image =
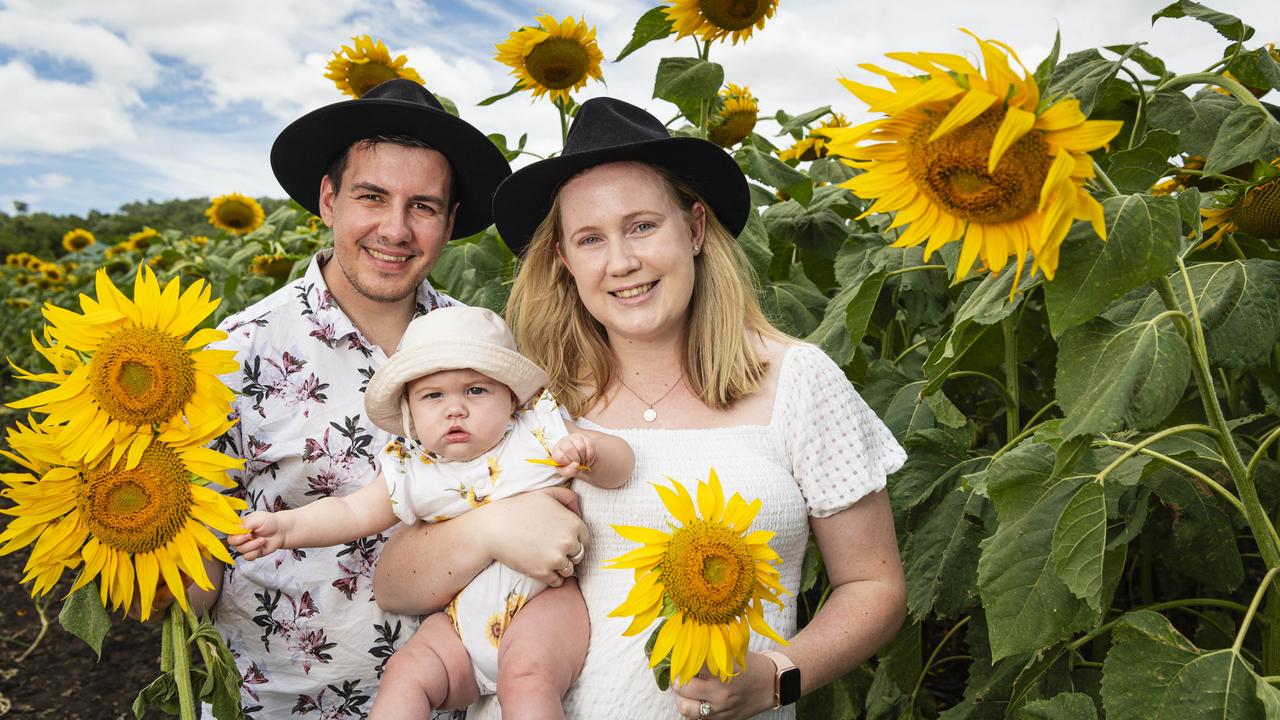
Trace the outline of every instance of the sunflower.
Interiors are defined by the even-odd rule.
[[[719,145],[728,148],[741,142],[749,136],[755,127],[759,110],[757,99],[752,96],[747,86],[738,86],[731,83],[719,93],[722,104],[721,110],[712,120],[709,131],[709,139]]]
[[[774,15],[779,0],[663,0],[673,6],[666,9],[666,15],[671,21],[679,39],[691,35],[697,35],[707,42],[731,38],[733,44],[750,39],[753,28],[763,29],[765,22]]]
[[[131,247],[128,241],[123,241],[125,242],[118,243],[106,249],[104,253],[105,258],[112,259],[130,251]]]
[[[1,453],[28,471],[0,476],[6,486],[3,495],[14,504],[0,512],[14,517],[0,535],[0,556],[34,544],[22,582],[33,582],[32,595],[41,595],[51,590],[66,569],[82,568],[71,592],[98,578],[101,603],[116,608],[130,608],[137,588],[142,619],[149,617],[155,592],[161,578],[183,609],[187,609],[184,574],[202,588],[212,588],[201,558],[217,558],[230,564],[233,560],[211,529],[225,533],[242,533],[237,514],[247,503],[206,486],[211,482],[231,486],[225,471],[243,463],[201,446],[222,430],[213,427],[207,436],[188,438],[198,444],[174,446],[162,441],[151,443],[133,466],[106,458],[91,464],[64,465],[55,436],[34,422],[9,429],[7,440],[14,452]]]
[[[145,225],[143,229],[130,235],[125,245],[125,250],[136,251],[145,251],[155,243],[155,239],[159,237],[159,233],[155,229]]]
[[[180,444],[225,422],[233,394],[217,377],[237,369],[233,351],[202,349],[206,344],[226,338],[226,333],[211,328],[192,331],[216,309],[220,300],[210,300],[210,285],[198,280],[182,293],[176,278],[162,288],[151,268],[143,267],[136,273],[133,301],[125,297],[101,268],[96,275],[96,300],[81,294],[82,315],[50,304],[44,310],[50,336],[62,347],[91,356],[72,371],[36,374],[18,370],[19,379],[54,384],[53,388],[10,403],[10,407],[42,413],[67,462],[96,463],[110,450],[112,464],[127,452],[127,470],[136,466],[157,430],[162,441]]]
[[[34,255],[23,253],[25,255],[24,262],[24,267],[29,271],[35,273],[40,272],[46,261],[39,257]]]
[[[254,274],[278,278],[284,278],[289,275],[297,259],[280,252],[272,255],[258,255],[252,258],[250,270]]]
[[[736,492],[726,503],[716,471],[710,470],[709,482],[698,481],[697,510],[687,489],[672,479],[672,488],[654,485],[664,504],[679,525],[670,532],[639,527],[612,526],[623,537],[643,546],[609,561],[614,569],[635,569],[636,583],[623,604],[609,613],[611,617],[635,616],[624,635],[636,635],[664,614],[649,661],[652,668],[671,654],[671,677],[677,681],[691,680],[704,665],[724,682],[737,673],[734,666],[743,664],[752,628],[782,645],[787,643],[764,620],[763,601],[781,605],[780,596],[788,592],[779,584],[778,556],[767,544],[775,533],[762,530],[746,533],[762,505],[758,499],[748,503]]]
[[[1280,239],[1280,178],[1273,178],[1264,182],[1254,185],[1241,193],[1232,193],[1227,203],[1216,208],[1201,209],[1201,214],[1204,220],[1203,229],[1206,233],[1216,227],[1214,234],[1203,242],[1201,247],[1219,245],[1226,234],[1239,231],[1260,239]]]
[[[5,299],[5,306],[12,308],[19,309],[19,310],[28,308],[32,305],[32,301],[28,298],[24,297],[9,297]]]
[[[828,151],[853,160],[846,163],[866,171],[841,185],[862,197],[876,199],[866,213],[897,212],[891,228],[910,226],[895,240],[894,247],[914,246],[926,241],[925,258],[947,243],[963,239],[956,278],[964,278],[979,256],[990,271],[999,272],[1013,255],[1019,274],[1027,250],[1033,254],[1032,273],[1040,269],[1051,281],[1057,268],[1059,247],[1074,219],[1088,219],[1100,237],[1107,237],[1101,206],[1082,187],[1096,173],[1088,153],[1103,146],[1120,131],[1120,121],[1087,121],[1076,100],[1063,98],[1043,103],[1033,77],[1024,67],[1021,79],[1007,62],[1013,52],[1003,44],[975,37],[985,63],[986,77],[962,56],[936,53],[892,53],[888,57],[905,63],[924,75],[902,75],[870,65],[861,66],[888,79],[892,91],[841,79],[846,88],[876,111],[890,116],[851,128],[822,131],[831,141]]]
[[[215,228],[237,235],[246,235],[263,224],[265,217],[262,207],[252,198],[233,192],[212,199],[210,207],[205,211],[206,217]]]
[[[197,246],[202,247],[208,244],[209,240],[208,236],[199,235],[188,238],[192,244]]]
[[[391,79],[401,78],[424,84],[423,78],[412,67],[406,67],[407,56],[399,55],[393,60],[388,49],[381,40],[375,40],[369,35],[352,36],[354,47],[343,45],[334,55],[327,66],[326,78],[332,80],[341,92],[357,99],[376,86]]]
[[[76,228],[64,234],[62,241],[62,247],[68,252],[76,252],[82,250],[96,242],[94,235],[88,230],[81,228]]]
[[[850,127],[849,121],[843,114],[834,113],[806,137],[796,142],[791,148],[777,151],[778,156],[782,160],[812,161],[827,156],[828,152],[827,147],[828,139],[823,133],[827,130]]]
[[[7,267],[22,268],[26,267],[27,258],[31,255],[24,252],[22,253],[11,253],[7,255],[6,254],[5,263]]]
[[[550,14],[536,17],[541,27],[527,26],[511,33],[506,41],[496,46],[498,61],[512,68],[510,74],[517,78],[521,89],[531,89],[535,98],[549,93],[553,101],[567,101],[571,92],[585,87],[588,79],[601,80],[603,54],[595,40],[596,29],[587,26],[584,19],[575,20],[570,16],[558,22]]]
[[[57,262],[46,262],[40,266],[39,271],[44,278],[54,283],[61,283],[65,278],[65,273],[63,268]]]

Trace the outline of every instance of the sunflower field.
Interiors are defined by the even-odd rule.
[[[977,37],[965,56],[921,50],[865,59],[831,104],[858,106],[873,119],[856,124],[826,106],[762,114],[745,78],[729,78],[713,58],[716,47],[766,33],[779,0],[731,4],[670,0],[637,18],[630,44],[609,59],[619,61],[651,42],[671,46],[654,73],[653,97],[671,104],[671,133],[706,137],[725,148],[749,177],[755,211],[739,240],[754,265],[765,310],[780,328],[827,351],[908,450],[909,462],[888,482],[909,590],[907,621],[896,639],[863,667],[800,700],[799,718],[1110,718],[1280,718],[1280,206],[1280,109],[1265,100],[1280,89],[1280,53],[1242,19],[1186,0],[1154,8],[1153,23],[1208,23],[1222,39],[1222,58],[1205,69],[1172,68],[1138,44],[1069,50],[1060,37],[1047,58],[1019,58],[1013,39]],[[23,376],[48,371],[41,306],[75,307],[99,268],[122,287],[145,265],[164,280],[206,281],[222,301],[205,328],[296,278],[331,237],[321,222],[290,202],[265,213],[260,201],[231,192],[209,203],[207,232],[141,226],[107,243],[83,227],[47,241],[54,254],[10,253],[0,274],[5,314],[0,340],[14,368],[0,385],[6,403],[37,391]],[[497,43],[494,60],[510,67],[515,85],[483,104],[533,95],[568,128],[580,89],[602,79],[602,53],[588,19],[544,15]],[[502,311],[518,264],[493,228],[446,246],[430,279],[460,301]],[[380,41],[362,35],[334,54],[327,77],[352,98],[391,76],[423,79]],[[828,595],[821,558],[811,544],[801,587],[802,623]],[[526,142],[493,134],[491,140],[519,166]],[[25,421],[27,411],[8,408],[6,423]]]

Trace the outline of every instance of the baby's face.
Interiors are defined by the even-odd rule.
[[[410,413],[421,444],[428,450],[451,460],[471,460],[496,446],[503,436],[515,408],[515,399],[507,386],[472,369],[459,369],[439,372],[418,378],[408,384],[407,388]]]

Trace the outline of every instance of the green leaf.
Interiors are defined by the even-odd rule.
[[[817,345],[827,352],[839,366],[847,365],[852,359],[856,346],[853,330],[858,329],[863,331],[857,334],[856,341],[860,343],[870,314],[870,308],[874,306],[884,282],[884,272],[875,272],[856,285],[845,286],[827,303],[820,323],[804,340]]]
[[[1104,555],[1107,538],[1107,517],[1104,492],[1100,484],[1091,481],[1083,484],[1070,499],[1054,530],[1052,546],[1055,573],[1076,597],[1083,599],[1097,612],[1101,613]]]
[[[493,95],[484,99],[477,103],[478,106],[487,106],[519,92],[522,88],[521,81],[517,80],[509,90],[504,92]],[[504,144],[499,146],[505,153],[505,141]],[[494,137],[490,135],[491,140]]]
[[[1147,480],[1171,514],[1172,536],[1164,561],[1171,573],[1192,579],[1218,591],[1230,593],[1244,583],[1244,567],[1237,544],[1231,517],[1209,490],[1180,472],[1162,467]]]
[[[1058,274],[1052,282],[1045,285],[1045,302],[1052,332],[1056,336],[1095,317],[1114,300],[1135,288],[1166,274],[1174,264],[1181,242],[1181,225],[1176,201],[1170,197],[1139,195],[1109,197],[1102,203],[1108,231],[1108,242],[1102,242],[1088,223],[1076,223],[1062,245]]]
[[[1158,78],[1164,78],[1169,74],[1163,61],[1142,49],[1138,43],[1128,45],[1108,45],[1104,48],[1121,56],[1126,55],[1141,66],[1145,70]]]
[[[65,630],[82,640],[92,648],[99,659],[101,658],[102,643],[111,626],[109,615],[101,602],[97,581],[93,581],[73,593],[64,601],[58,617],[60,623]]]
[[[940,618],[955,617],[978,603],[977,584],[979,545],[989,535],[994,519],[991,504],[987,499],[973,492],[958,489],[959,474],[952,468],[947,471],[954,477],[937,493],[938,502],[909,519],[903,553],[903,560],[908,590],[907,606],[913,617],[922,620],[933,614]]]
[[[822,718],[826,720],[856,720],[861,717],[868,691],[873,680],[873,675],[864,665],[851,671],[837,680],[801,697],[797,704],[796,716],[800,718]]]
[[[645,12],[637,21],[630,40],[613,62],[617,62],[653,41],[665,38],[671,35],[673,31],[673,24],[666,11],[666,7],[660,5]]]
[[[1234,167],[1261,159],[1265,160],[1274,156],[1280,149],[1280,123],[1262,108],[1251,105],[1241,105],[1226,118],[1207,157],[1204,172],[1209,173],[1221,173]]]
[[[903,628],[889,645],[881,649],[876,656],[878,663],[872,683],[867,693],[866,708],[869,717],[887,716],[896,717],[910,698],[910,694],[922,669],[921,646],[921,624],[915,623]]]
[[[825,182],[835,186],[845,182],[855,175],[852,169],[836,158],[826,157],[812,161],[809,167],[809,175],[816,182]],[[861,208],[856,206],[850,206],[851,211],[861,215]],[[847,217],[856,217],[855,214]]]
[[[825,570],[820,550],[811,534],[807,544],[802,566],[802,572],[799,590],[799,594],[804,594],[813,589]]]
[[[1210,91],[1197,94],[1193,99],[1178,91],[1159,91],[1148,104],[1147,118],[1149,127],[1179,133],[1181,151],[1193,155],[1206,156],[1212,149],[1220,127],[1228,115],[1241,106],[1237,99]]]
[[[1097,709],[1092,698],[1085,694],[1077,692],[1066,692],[1057,695],[1048,700],[1041,700],[1029,703],[1021,709],[1018,716],[1019,720],[1097,720]]]
[[[1124,55],[1115,60],[1107,60],[1097,50],[1089,50],[1071,53],[1056,66],[1049,84],[1048,95],[1053,96],[1067,95],[1080,101],[1080,110],[1087,116],[1091,113],[1095,105],[1105,94],[1107,87],[1114,78],[1122,62],[1128,56]]]
[[[734,153],[735,160],[747,176],[776,189],[781,190],[804,205],[808,205],[814,194],[812,180],[805,174],[793,168],[772,155],[764,153],[753,147],[743,146]]]
[[[1261,47],[1249,52],[1242,52],[1225,69],[1245,87],[1264,90],[1280,88],[1280,67],[1270,53],[1267,47]],[[1229,47],[1227,51],[1234,51],[1234,45]]]
[[[509,285],[514,269],[514,259],[506,245],[493,232],[487,231],[465,241],[456,241],[445,245],[431,275],[432,283],[454,298],[468,305],[477,305],[501,312],[510,289]]]
[[[1114,431],[1124,428],[1148,428],[1162,421],[1180,400],[1190,375],[1191,357],[1187,344],[1168,318],[1158,323],[1148,321],[1124,326],[1099,318],[1064,333],[1059,344],[1059,357],[1071,359],[1057,364],[1056,396],[1066,415],[1060,427],[1065,436]]]
[[[991,653],[994,660],[1039,650],[1087,626],[1097,618],[1054,573],[1052,552],[1055,529],[1084,479],[1052,477],[1054,453],[1051,447],[1043,443],[1023,443],[994,461],[988,471],[987,490],[1000,517],[997,533],[983,542],[978,568],[978,583],[990,628]]]
[[[773,258],[769,243],[768,233],[758,213],[753,208],[748,217],[747,223],[737,239],[738,243],[743,249],[761,285],[765,283],[769,276],[769,268]]]
[[[1244,41],[1250,39],[1254,33],[1254,29],[1235,16],[1213,10],[1191,0],[1179,0],[1162,9],[1152,16],[1152,24],[1162,18],[1176,18],[1189,17],[1212,25],[1217,32],[1226,39],[1234,41]]]
[[[1113,645],[1104,662],[1102,686],[1104,709],[1108,720],[1185,720],[1189,718],[1258,718],[1264,713],[1255,686],[1262,682],[1240,656],[1229,650],[1204,652],[1194,646],[1160,614],[1145,609],[1123,615],[1113,633]]]
[[[1052,48],[1050,52],[1038,65],[1034,74],[1034,78],[1038,87],[1043,93],[1047,86],[1050,78],[1053,74],[1059,61],[1061,49],[1061,34],[1059,29],[1055,33],[1055,40]]]
[[[818,321],[814,314],[814,310],[821,310],[829,301],[807,277],[802,266],[798,263],[793,263],[787,280],[768,284],[762,291],[762,301],[763,309],[771,321],[787,334],[797,337],[808,335],[817,327]]]
[[[1010,659],[993,662],[989,642],[990,630],[981,609],[977,609],[970,615],[971,621],[966,631],[965,644],[973,657],[962,701],[941,714],[939,720],[1005,720],[1014,681],[1025,663],[1020,659]]]
[[[148,709],[154,708],[171,716],[178,716],[180,711],[177,686],[171,673],[165,672],[159,676],[136,696],[132,709],[136,718],[143,718]]]
[[[780,131],[776,134],[779,136],[801,132],[805,128],[814,122],[831,113],[831,107],[827,105],[815,109],[796,116],[779,119]],[[778,112],[782,115],[782,110]]]
[[[1280,262],[1253,258],[1225,263],[1202,263],[1189,268],[1188,273],[1196,296],[1197,306],[1205,331],[1209,359],[1212,364],[1235,368],[1251,368],[1265,366],[1276,343],[1280,341]],[[1184,309],[1189,311],[1183,281],[1176,275],[1171,280]]]
[[[723,68],[718,64],[697,58],[661,58],[655,79],[653,97],[675,102],[682,101],[710,99],[716,96],[724,80]]]
[[[1108,175],[1122,193],[1136,193],[1148,191],[1170,168],[1169,158],[1177,154],[1179,145],[1177,134],[1165,130],[1153,129],[1147,133],[1139,145],[1112,155],[1107,170]]]

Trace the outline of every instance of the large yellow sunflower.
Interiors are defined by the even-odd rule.
[[[845,116],[839,113],[834,113],[825,120],[806,137],[798,141],[790,148],[778,151],[779,158],[784,161],[792,159],[799,161],[811,161],[827,156],[827,147],[828,139],[824,133],[828,130],[851,127]]]
[[[678,39],[691,35],[697,35],[707,42],[731,38],[733,44],[750,39],[753,29],[763,29],[766,20],[773,16],[779,0],[663,0],[673,6],[665,9],[672,23]]]
[[[386,81],[401,77],[424,85],[424,80],[415,69],[406,66],[407,58],[402,54],[392,59],[389,50],[381,40],[374,40],[370,35],[359,35],[352,38],[355,47],[344,45],[334,55],[327,66],[326,78],[332,80],[342,93],[358,99],[369,90]]]
[[[61,242],[64,249],[68,252],[76,252],[94,244],[96,240],[93,234],[88,230],[81,228],[76,228],[64,234]]]
[[[504,42],[496,46],[497,52],[495,59],[512,68],[511,74],[517,78],[522,89],[530,89],[536,98],[549,93],[552,100],[567,101],[570,92],[582,89],[589,79],[601,80],[602,76],[601,65],[603,54],[595,40],[596,29],[586,24],[584,19],[576,20],[570,16],[558,22],[550,14],[536,17],[540,27],[524,27],[511,33]]]
[[[213,198],[210,206],[205,212],[209,221],[214,227],[236,235],[248,234],[263,224],[265,217],[262,207],[252,198],[234,192]]]
[[[1027,250],[1033,254],[1033,272],[1040,269],[1051,281],[1056,270],[1060,245],[1074,219],[1088,219],[1100,237],[1106,237],[1101,205],[1082,187],[1096,173],[1088,153],[1103,146],[1121,130],[1119,121],[1087,121],[1074,98],[1043,103],[1032,75],[1023,68],[1021,77],[1011,69],[1008,58],[1018,59],[1006,45],[973,37],[980,45],[986,76],[962,56],[937,53],[892,53],[888,55],[924,74],[903,75],[870,65],[860,66],[888,78],[891,90],[840,80],[853,94],[886,117],[852,128],[822,131],[833,140],[828,151],[853,160],[846,163],[866,171],[841,185],[863,197],[876,199],[866,213],[896,212],[891,228],[907,227],[893,245],[904,248],[926,242],[925,259],[944,244],[964,239],[956,278],[964,277],[979,256],[987,268],[998,273],[1012,255],[1019,272]]]
[[[232,558],[210,528],[223,533],[242,533],[237,514],[247,503],[206,486],[211,482],[231,487],[226,471],[243,463],[201,446],[221,430],[212,427],[206,436],[188,438],[198,444],[177,446],[158,441],[149,445],[132,468],[108,458],[88,465],[63,463],[55,436],[36,423],[9,429],[7,440],[12,451],[0,452],[28,471],[0,476],[6,486],[2,494],[14,504],[0,511],[13,517],[0,535],[0,556],[34,544],[22,582],[32,582],[32,595],[50,592],[65,570],[82,567],[71,592],[98,578],[101,602],[114,608],[130,608],[136,586],[142,620],[150,615],[154,595],[161,579],[184,609],[188,609],[183,573],[203,589],[212,587],[201,558],[216,558],[231,564]]]
[[[750,135],[756,125],[759,108],[758,100],[752,96],[748,86],[738,86],[731,83],[719,92],[723,105],[721,110],[712,120],[709,130],[709,139],[719,145],[728,148],[741,142]]]
[[[198,280],[182,292],[176,278],[162,288],[151,269],[143,267],[136,275],[132,301],[120,292],[103,269],[96,272],[96,300],[81,294],[82,314],[51,305],[44,309],[49,335],[63,348],[90,356],[71,370],[37,374],[17,370],[17,378],[56,385],[51,389],[8,404],[12,407],[47,414],[41,425],[48,427],[67,461],[94,464],[110,451],[112,465],[127,453],[126,470],[137,466],[157,430],[162,441],[181,445],[224,424],[234,395],[217,377],[237,369],[233,351],[202,349],[206,344],[226,338],[225,332],[209,328],[192,332],[221,302],[210,298],[210,285]]]
[[[650,658],[651,668],[671,654],[671,678],[686,683],[705,666],[726,682],[744,662],[751,629],[782,644],[787,644],[764,620],[763,601],[781,604],[780,596],[788,592],[779,584],[778,556],[767,544],[775,533],[763,530],[746,532],[762,505],[758,499],[748,503],[736,492],[726,503],[716,471],[712,468],[708,481],[698,481],[697,509],[687,489],[672,479],[672,488],[654,485],[664,504],[678,523],[670,533],[642,527],[612,526],[623,537],[643,545],[609,562],[611,568],[635,570],[636,583],[624,603],[608,614],[612,617],[635,616],[624,635],[637,635],[668,609],[669,613],[661,625]]]
[[[1204,232],[1217,228],[1213,235],[1205,240],[1201,247],[1219,245],[1226,234],[1239,231],[1260,239],[1280,239],[1280,178],[1275,178],[1254,185],[1243,192],[1231,193],[1225,205],[1201,210]]]

